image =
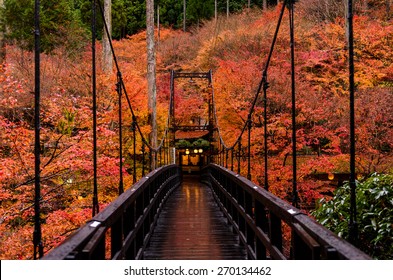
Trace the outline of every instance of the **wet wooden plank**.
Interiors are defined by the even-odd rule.
[[[239,244],[239,239],[233,232],[226,219],[215,201],[211,192],[210,188],[200,183],[198,176],[185,176],[183,183],[172,195],[168,200],[161,213],[156,227],[152,236],[149,244],[144,253],[144,259],[164,259],[168,260],[181,259],[189,260],[218,259],[246,259],[246,253],[245,248]]]

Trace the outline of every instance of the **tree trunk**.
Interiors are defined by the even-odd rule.
[[[186,32],[186,0],[183,0],[183,31]]]
[[[5,40],[4,36],[5,28],[3,25],[0,25],[0,65],[4,63],[5,61],[6,52],[5,47]],[[0,0],[0,8],[3,8],[4,6],[4,0]]]
[[[250,2],[252,1],[248,0],[248,9],[250,9]]]
[[[146,0],[146,26],[147,48],[147,69],[148,91],[148,99],[149,121],[152,130],[150,137],[150,143],[153,147],[157,147],[157,134],[156,111],[156,58],[155,54],[154,31],[154,0]],[[156,168],[155,156],[153,154],[151,164],[152,171]]]
[[[386,14],[387,20],[390,20],[391,16],[391,10],[390,12],[391,6],[391,0],[386,0]]]
[[[217,6],[218,8],[217,4],[217,0],[215,0],[215,19],[217,22],[218,16],[218,9]]]
[[[226,8],[227,12],[227,18],[229,18],[229,0],[227,0],[227,4]]]
[[[160,6],[158,2],[157,7],[157,51],[158,51],[160,43]]]
[[[104,72],[108,75],[112,74],[113,64],[112,54],[111,50],[110,43],[112,32],[112,16],[111,12],[112,0],[104,0],[104,13],[105,21],[107,25],[109,33],[109,37],[108,38],[107,33],[105,27],[104,28],[102,44],[103,42],[103,56],[102,67]]]
[[[263,10],[266,10],[267,8],[267,0],[263,0]]]

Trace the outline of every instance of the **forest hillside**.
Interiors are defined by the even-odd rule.
[[[89,37],[80,30],[76,33],[64,35],[64,42],[42,54],[42,104],[41,110],[42,186],[41,215],[44,249],[46,253],[91,218],[93,173],[92,156],[91,53]],[[344,174],[349,172],[349,129],[348,64],[343,7],[317,5],[325,1],[303,0],[295,5],[296,74],[298,142],[298,184],[301,207],[313,211],[319,198],[332,196],[334,187],[328,182],[318,179],[316,174]],[[228,17],[224,14],[215,19],[203,20],[189,27],[187,32],[166,27],[156,31],[157,51],[157,106],[159,135],[163,133],[169,104],[170,70],[195,71],[213,71],[213,82],[218,122],[225,142],[231,146],[241,131],[259,84],[276,25],[280,6],[273,6],[266,10],[258,8],[240,10]],[[33,254],[34,174],[34,62],[32,51],[8,40],[4,62],[0,69],[0,259],[31,259]],[[358,1],[354,21],[355,43],[356,119],[356,164],[358,179],[367,178],[376,173],[393,174],[393,18],[384,1]],[[268,74],[268,101],[269,177],[270,191],[282,198],[290,201],[292,173],[291,154],[291,96],[289,20],[286,12],[278,37]],[[118,98],[116,91],[116,70],[110,76],[101,71],[99,59],[98,76],[98,176],[100,209],[116,198],[119,177]],[[146,36],[144,30],[113,42],[116,54],[133,108],[144,132],[149,133],[147,102],[146,59]],[[263,184],[263,103],[261,98],[257,102],[253,120],[251,153],[255,160],[252,166],[252,180],[259,185]],[[204,100],[185,83],[179,87],[176,114],[180,120],[186,120],[201,113],[204,109]],[[132,185],[132,159],[131,114],[125,101],[122,113],[127,126],[124,132],[124,173],[125,189]],[[97,54],[101,54],[101,46],[99,42]],[[138,162],[138,178],[142,175]],[[246,170],[246,160],[241,171]],[[137,146],[138,154],[143,147]]]

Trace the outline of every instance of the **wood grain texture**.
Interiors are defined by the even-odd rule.
[[[233,232],[226,219],[220,210],[213,197],[210,188],[198,182],[199,176],[185,176],[183,183],[172,195],[166,203],[160,216],[156,227],[149,244],[144,254],[144,259],[159,259],[170,260],[174,259],[195,260],[218,259],[246,259],[246,254],[245,249],[240,245],[238,238]]]

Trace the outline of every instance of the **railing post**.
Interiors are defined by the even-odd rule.
[[[136,223],[135,216],[135,202],[134,202],[127,208],[124,214],[123,223],[123,235],[126,236],[135,228],[135,221]],[[135,257],[135,242],[132,242],[127,250],[125,255],[126,259],[134,259]]]
[[[228,156],[229,150],[227,149],[225,149],[226,154],[225,157],[226,157],[225,160],[225,168],[228,168],[228,162],[229,154]]]
[[[136,183],[136,118],[137,117],[133,116],[132,128],[133,136],[133,183]]]
[[[162,165],[162,147],[160,147],[158,153],[158,163],[159,161],[158,167],[161,167]]]
[[[255,203],[254,214],[255,212],[255,223],[257,227],[261,229],[264,233],[268,233],[268,220],[267,218],[265,206],[263,204],[256,200]],[[259,238],[257,238],[256,243],[256,258],[259,259],[265,259],[267,258],[266,249],[262,242]]]
[[[237,162],[238,164],[237,172],[240,176],[241,170],[241,139],[239,139],[238,146],[238,160]]]
[[[146,176],[145,175],[145,144],[143,141],[142,146],[142,177]]]
[[[252,195],[246,191],[245,192],[245,202],[244,209],[246,214],[249,218],[254,219],[254,212],[253,214],[254,205]],[[246,241],[248,246],[251,247],[254,252],[255,252],[255,233],[252,228],[248,223],[246,219],[245,223],[246,225]],[[251,255],[250,258],[254,258],[257,256]]]
[[[248,151],[247,158],[248,162],[247,177],[248,180],[251,180],[251,133],[252,123],[251,116],[249,116],[248,121]]]
[[[154,152],[149,148],[149,169],[151,173],[152,169],[152,163],[151,165],[153,156],[152,154]]]
[[[221,147],[219,147],[217,151],[216,160],[216,164],[220,165],[221,159],[221,154],[220,156],[221,151]]]
[[[231,171],[235,170],[234,169],[234,158],[233,160],[234,154],[234,148],[232,148],[231,151]]]
[[[165,165],[169,164],[167,163],[167,159],[166,154],[167,156],[166,149],[166,139],[164,139],[163,146],[163,155],[164,165]]]
[[[270,212],[269,227],[269,237],[272,244],[273,245],[280,251],[282,252],[282,228],[281,221],[274,213]]]
[[[117,252],[121,250],[123,241],[123,224],[122,219],[123,221],[123,216],[122,216],[112,225],[111,230],[111,258],[113,258],[116,254]]]

